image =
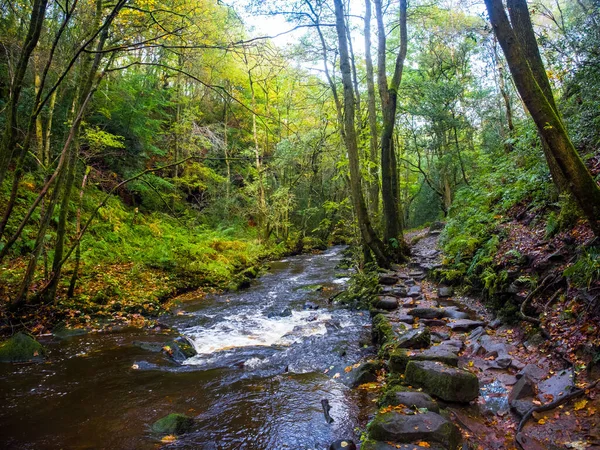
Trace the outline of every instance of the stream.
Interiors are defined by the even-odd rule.
[[[49,338],[42,342],[50,352],[44,364],[0,365],[0,447],[15,449],[94,448],[129,449],[181,448],[198,449],[325,449],[335,439],[354,438],[354,430],[365,418],[360,415],[366,401],[360,392],[349,389],[342,382],[345,367],[355,363],[370,350],[361,345],[369,341],[368,314],[332,307],[326,299],[342,289],[347,280],[336,266],[341,259],[342,247],[334,247],[321,254],[296,256],[272,263],[270,272],[243,291],[186,302],[182,311],[163,321],[189,338],[199,354],[177,365],[162,353],[148,349],[153,343],[158,348],[172,337],[158,331],[131,329],[110,333],[92,333],[63,340]],[[197,418],[194,430],[172,443],[164,444],[150,430],[150,424],[173,411]],[[322,398],[330,401],[333,424],[326,423],[321,404]]]

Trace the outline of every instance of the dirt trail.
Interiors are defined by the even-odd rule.
[[[411,383],[432,395],[442,409],[440,414],[459,426],[467,449],[589,449],[600,448],[600,399],[598,387],[580,392],[579,388],[590,384],[548,349],[542,336],[520,326],[509,326],[496,319],[478,299],[456,294],[452,288],[440,285],[426,279],[428,271],[441,266],[441,253],[437,246],[440,230],[409,234],[406,239],[413,242],[411,262],[381,276],[383,291],[376,304],[393,329],[393,344],[404,348],[393,352],[388,361],[388,370],[399,373],[405,386]],[[412,443],[414,448],[453,448],[448,442],[431,432],[418,435],[413,441],[410,435],[386,434],[379,423],[370,427],[370,441],[365,449],[401,448],[396,443]],[[479,392],[474,399],[445,391],[429,379],[439,372],[462,378],[466,371],[475,375],[479,383]],[[394,422],[396,429],[406,421],[401,405],[381,410],[374,421]],[[423,345],[406,340],[406,336],[430,334],[430,343]],[[556,408],[531,414],[533,408],[541,409],[548,404],[556,404]],[[468,385],[455,382],[456,390],[466,392]],[[423,422],[431,419],[422,414]],[[526,414],[527,420],[520,424]]]

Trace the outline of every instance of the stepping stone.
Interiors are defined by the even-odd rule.
[[[380,441],[403,443],[408,443],[416,441],[422,441],[438,443],[448,447],[448,448],[455,449],[459,446],[462,439],[459,429],[453,424],[435,412],[430,412],[412,415],[405,415],[395,411],[391,411],[383,414],[378,414],[372,422],[368,425],[368,430],[370,438]]]
[[[555,375],[543,381],[538,384],[538,399],[544,403],[556,400],[563,397],[571,392],[574,387],[574,374],[572,370],[562,370]]]
[[[447,339],[440,343],[439,347],[449,347],[455,351],[457,352],[461,350],[464,346],[464,344],[461,340],[457,339],[453,339],[451,340]]]
[[[466,319],[470,318],[468,314],[462,311],[456,310],[458,309],[448,308],[444,308],[445,316],[445,317],[457,320]]]
[[[452,287],[444,286],[440,286],[438,289],[438,296],[443,298],[444,297],[448,297],[452,296],[453,292],[453,288]]]
[[[395,392],[388,402],[388,405],[392,406],[405,405],[410,409],[417,408],[425,408],[436,413],[439,412],[439,406],[429,395],[423,392],[409,391],[404,392]]]
[[[522,416],[523,416],[534,406],[533,399],[536,393],[535,383],[526,375],[521,377],[513,387],[508,397],[509,406]]]
[[[375,308],[387,311],[392,311],[398,308],[398,300],[396,297],[388,296],[381,296],[373,301],[373,305]]]
[[[397,321],[400,322],[405,323],[410,325],[414,324],[415,320],[414,317],[406,314],[403,314],[396,317]]]
[[[431,342],[430,334],[430,330],[426,327],[425,328],[417,329],[410,330],[399,336],[397,342],[397,348],[410,348],[415,349],[426,348],[430,346]]]
[[[407,293],[408,296],[411,297],[415,298],[420,296],[422,292],[422,290],[420,286],[416,285],[410,287]]]
[[[448,326],[454,331],[462,331],[464,332],[472,330],[472,329],[485,326],[485,322],[480,321],[476,321],[468,319],[460,319],[449,323]]]
[[[363,363],[358,367],[350,372],[349,377],[349,385],[354,388],[359,386],[363,384],[377,381],[377,372],[381,367],[379,363],[368,361]]]
[[[448,402],[454,402],[467,403],[477,398],[479,394],[479,381],[476,375],[465,370],[454,368],[438,362],[428,361],[410,361],[407,365],[405,373],[405,381],[414,386],[420,386],[428,393]]]
[[[382,294],[385,295],[389,295],[399,297],[406,297],[407,295],[407,291],[406,287],[402,286],[384,286],[382,290]]]
[[[520,370],[520,372],[516,374],[517,380],[524,376],[528,376],[532,380],[538,382],[545,378],[548,374],[548,371],[534,364],[527,364],[524,368]]]
[[[410,309],[409,313],[410,315],[424,319],[440,319],[445,317],[445,313],[444,309],[440,308],[418,308]]]
[[[468,340],[473,341],[474,341],[480,337],[485,334],[485,330],[483,327],[479,327],[474,330],[471,333],[467,338]]]
[[[444,326],[446,326],[446,322],[440,319],[423,319],[422,322],[424,324],[431,327]]]
[[[392,285],[396,284],[399,280],[398,277],[392,274],[380,274],[379,277],[379,284],[386,285]]]
[[[421,280],[425,278],[426,277],[425,273],[419,271],[415,271],[413,272],[409,272],[409,276],[415,279],[416,280]]]
[[[453,367],[458,367],[458,357],[455,349],[454,351],[450,349],[452,347],[446,347],[434,346],[419,353],[409,356],[410,360],[421,361],[435,361],[443,363]]]

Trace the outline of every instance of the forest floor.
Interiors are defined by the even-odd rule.
[[[432,348],[455,342],[462,342],[458,357],[458,366],[475,374],[479,378],[480,396],[468,406],[447,405],[450,417],[461,429],[464,439],[472,448],[477,450],[522,448],[528,450],[570,448],[583,449],[600,448],[600,387],[596,383],[597,374],[586,370],[579,349],[585,347],[591,328],[598,326],[597,320],[587,314],[569,315],[568,320],[560,313],[575,307],[573,297],[555,298],[553,304],[542,317],[542,331],[526,321],[509,325],[497,319],[494,312],[479,300],[471,296],[456,294],[452,288],[438,284],[425,278],[425,271],[441,264],[442,254],[438,247],[438,233],[429,233],[425,230],[406,234],[412,244],[413,254],[410,263],[397,269],[393,275],[398,277],[398,286],[407,287],[410,297],[398,298],[399,308],[385,315],[394,328],[403,326],[402,321],[412,323],[412,328],[428,327],[432,335],[439,338]],[[413,317],[409,314],[426,314],[440,309],[467,312],[468,319]],[[512,236],[522,236],[518,242],[510,238],[502,247],[523,248],[524,234],[517,231]],[[421,351],[409,351],[409,358],[420,355]],[[394,291],[394,286],[384,288],[384,293]]]

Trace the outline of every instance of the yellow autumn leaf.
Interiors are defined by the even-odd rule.
[[[585,408],[588,402],[588,400],[587,399],[583,399],[575,403],[574,410],[577,411]]]
[[[474,366],[474,362],[473,361],[469,361],[468,365],[470,366],[468,367],[473,367]]]
[[[178,439],[173,435],[165,435],[161,440],[162,443],[169,443],[174,442]]]
[[[424,441],[420,441],[419,443],[418,441],[416,445],[427,448],[430,448],[430,444]]]
[[[544,425],[546,423],[545,419],[539,419],[537,423],[541,425]]]

